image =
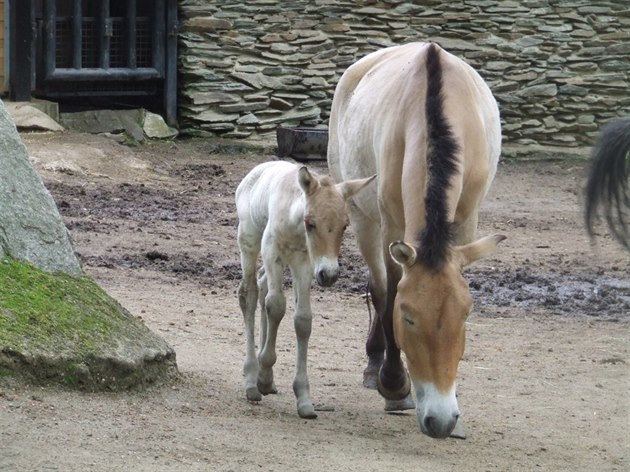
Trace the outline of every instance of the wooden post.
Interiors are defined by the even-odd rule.
[[[34,70],[34,33],[33,6],[34,0],[12,0],[10,4],[10,64],[11,64],[9,81],[10,91],[10,99],[16,101],[30,101],[31,97],[31,92]]]
[[[166,36],[166,62],[166,66],[164,76],[164,102],[165,118],[167,123],[172,126],[177,126],[177,69],[178,65],[177,50],[178,29],[177,8],[177,0],[167,0],[166,11],[166,22],[165,26]]]

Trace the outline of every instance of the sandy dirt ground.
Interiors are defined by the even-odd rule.
[[[480,219],[480,235],[500,232],[509,236],[496,254],[465,271],[477,306],[467,322],[467,349],[459,371],[459,402],[468,439],[433,440],[419,433],[414,412],[387,414],[377,393],[361,387],[368,314],[364,300],[365,270],[350,232],[344,241],[341,278],[332,289],[313,289],[314,322],[309,355],[311,394],[319,409],[316,421],[298,418],[291,386],[295,348],[289,292],[287,319],[281,324],[275,377],[280,392],[254,404],[245,400],[242,375],[245,339],[236,293],[240,274],[233,195],[236,185],[251,167],[274,156],[234,143],[187,141],[148,144],[132,149],[101,137],[65,133],[22,135],[33,161],[56,200],[87,273],[176,349],[180,379],[139,392],[99,393],[70,392],[54,386],[31,387],[4,378],[0,384],[0,470],[5,471],[432,471],[630,471],[630,279],[630,258],[602,231],[593,245],[584,234],[580,203],[585,171],[582,162],[540,162],[502,163]],[[324,172],[323,162],[310,165]]]

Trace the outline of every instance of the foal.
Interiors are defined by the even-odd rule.
[[[330,177],[311,174],[306,167],[282,161],[259,164],[242,181],[235,192],[238,218],[238,242],[241,256],[242,280],[239,286],[239,301],[246,327],[246,355],[244,369],[246,396],[249,401],[261,401],[261,395],[277,393],[272,368],[276,361],[275,347],[278,327],[286,311],[286,301],[283,291],[283,270],[288,265],[292,274],[295,300],[294,326],[297,338],[296,374],[293,383],[299,417],[317,418],[310,398],[307,371],[307,353],[312,321],[310,301],[310,284],[314,277],[320,286],[331,286],[337,279],[339,270],[338,259],[343,233],[348,223],[345,201],[370,182],[374,177],[335,184]],[[255,314],[258,299],[261,307],[260,350],[256,357],[254,336]],[[262,254],[262,269],[255,279],[258,254]]]

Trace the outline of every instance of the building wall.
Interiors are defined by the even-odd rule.
[[[252,0],[245,2],[230,0],[181,0],[180,5],[180,124],[183,131],[191,134],[241,137],[272,132],[278,126],[326,126],[335,85],[341,73],[356,60],[379,48],[419,40],[433,40],[473,65],[488,82],[500,105],[505,143],[520,145],[536,144],[568,147],[590,145],[600,125],[614,117],[630,114],[630,10],[626,0],[470,0],[401,2],[396,0],[345,1],[341,0]]]
[[[0,95],[4,94],[5,72],[5,42],[4,38],[5,32],[5,0],[0,0]]]

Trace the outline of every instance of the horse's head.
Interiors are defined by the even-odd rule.
[[[306,167],[301,167],[298,173],[298,180],[305,197],[304,222],[308,251],[314,270],[314,276],[320,286],[330,286],[337,280],[339,271],[338,260],[344,229],[348,226],[348,219],[345,202],[348,199],[374,179],[374,176],[366,179],[351,180],[335,185],[332,179],[328,176],[320,177],[310,173]]]
[[[456,392],[456,376],[459,362],[463,355],[465,342],[465,321],[472,308],[472,299],[468,285],[461,273],[463,267],[491,253],[505,236],[493,235],[464,246],[454,246],[449,251],[449,257],[437,268],[431,268],[418,259],[415,247],[403,242],[395,242],[390,245],[390,255],[403,269],[402,277],[398,285],[393,314],[394,331],[397,344],[405,354],[408,368],[416,392],[416,410],[420,428],[423,433],[435,438],[444,438],[449,436],[455,427],[459,414]]]

